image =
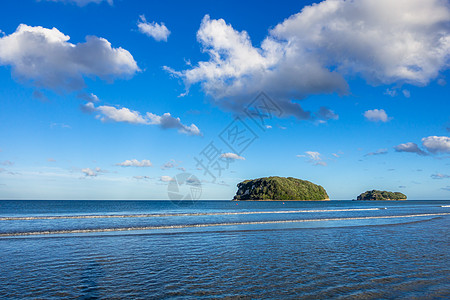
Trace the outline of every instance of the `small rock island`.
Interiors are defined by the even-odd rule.
[[[315,184],[311,182],[290,177],[283,177],[273,176],[271,177],[266,177],[250,180],[245,180],[237,185],[238,189],[236,194],[233,199],[234,201],[243,200],[276,201],[277,200],[302,200],[306,201],[311,200],[329,200],[329,196],[323,187]]]
[[[357,200],[395,200],[393,201],[402,200],[407,200],[407,196],[400,192],[394,192],[375,190],[371,190],[361,194],[357,197]]]

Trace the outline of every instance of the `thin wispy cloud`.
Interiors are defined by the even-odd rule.
[[[380,149],[374,152],[367,153],[365,156],[371,156],[384,155],[388,153],[388,149]]]
[[[231,160],[245,160],[245,158],[234,153],[228,152],[229,153],[224,153],[219,156],[222,158],[223,158]]]
[[[306,151],[305,154],[295,155],[300,158],[303,157],[310,159],[307,161],[314,164],[314,165],[327,166],[327,162],[323,161],[322,155],[318,152],[314,151]]]
[[[81,7],[91,3],[100,4],[98,3],[106,2],[110,5],[113,5],[113,0],[37,0],[39,3],[40,1],[55,2],[68,3],[75,4]]]
[[[437,174],[432,174],[431,177],[433,179],[446,179],[450,178],[450,175],[439,173],[435,173]]]

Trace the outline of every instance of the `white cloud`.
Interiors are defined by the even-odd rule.
[[[165,113],[161,116],[148,112],[144,115],[137,111],[134,111],[124,107],[120,108],[105,105],[96,107],[92,102],[86,104],[81,106],[81,110],[86,113],[90,113],[94,112],[98,113],[96,117],[103,122],[124,122],[134,124],[153,125],[157,125],[163,129],[177,129],[181,133],[189,135],[203,135],[195,124],[187,125],[182,124],[180,118],[175,118],[169,113]]]
[[[308,155],[311,160],[316,160],[314,161],[321,160],[321,154],[319,152],[311,151],[306,151],[305,153]]]
[[[179,72],[168,68],[165,69],[184,79],[187,88],[193,84],[200,83],[207,94],[212,95],[224,108],[239,110],[260,90],[264,90],[277,101],[286,114],[295,116],[300,119],[310,118],[310,113],[303,111],[299,104],[290,100],[301,100],[312,94],[335,93],[343,94],[348,93],[348,86],[344,77],[359,75],[372,84],[408,84],[422,86],[427,84],[438,76],[439,72],[449,67],[450,39],[450,29],[448,25],[450,10],[446,1],[436,0],[362,0],[358,1],[329,0],[303,8],[300,13],[293,15],[269,31],[269,35],[263,40],[260,47],[254,47],[247,32],[236,30],[222,19],[212,20],[207,14],[204,18],[197,33],[197,38],[203,49],[210,57],[208,61],[201,61],[192,68]]]
[[[175,181],[174,180],[172,177],[164,175],[165,176],[161,176],[160,179],[160,181],[165,182]]]
[[[81,170],[84,174],[85,176],[90,177],[94,177],[98,175],[98,173],[93,170],[89,168],[85,168]]]
[[[373,110],[369,110],[365,112],[364,113],[364,117],[368,120],[374,122],[379,122],[379,121],[383,122],[387,122],[393,118],[388,117],[388,116],[384,110],[385,109],[375,109]]]
[[[112,48],[110,43],[106,39],[87,35],[85,43],[72,44],[68,42],[70,37],[65,35],[56,28],[49,29],[39,26],[33,27],[21,23],[14,33],[0,38],[0,65],[6,65],[11,66],[13,75],[20,81],[31,82],[36,86],[61,91],[61,90],[70,91],[82,89],[85,85],[84,76],[98,77],[102,79],[110,81],[118,77],[130,77],[140,70],[132,55],[126,50],[122,48]]]
[[[76,4],[79,6],[84,6],[90,3],[93,3],[98,4],[104,1],[108,3],[109,5],[113,5],[113,0],[37,0],[40,1],[47,1],[56,2],[71,3]]]
[[[306,151],[304,155],[295,155],[298,157],[304,157],[309,158],[309,162],[313,163],[315,165],[327,166],[327,163],[323,161],[322,157],[320,153],[315,151]]]
[[[422,141],[423,146],[430,152],[433,153],[450,153],[450,137],[444,136],[428,136],[430,137],[423,138]]]
[[[423,156],[428,155],[428,154],[419,148],[417,144],[410,142],[402,144],[401,144],[394,147],[394,149],[398,152],[404,152],[415,153]]]
[[[127,167],[151,167],[152,165],[152,164],[149,160],[145,160],[139,161],[137,159],[134,159],[130,160],[126,160],[123,162],[115,164],[118,166]]]
[[[219,156],[222,158],[224,158],[232,160],[245,160],[245,158],[234,153],[228,152],[230,153],[224,153]]]
[[[167,162],[159,168],[163,169],[162,170],[174,168],[175,166],[175,160],[172,159],[171,161]]]
[[[194,124],[189,125],[189,126],[182,124],[180,118],[175,118],[169,113],[164,113],[163,115],[159,116],[155,114],[147,112],[146,116],[149,124],[154,125],[158,125],[164,129],[172,129],[170,128],[178,129],[179,132],[190,135],[202,135],[198,127]]]
[[[159,24],[155,22],[150,23],[146,21],[145,15],[141,15],[137,25],[140,32],[147,35],[148,36],[153,38],[157,41],[167,41],[167,39],[171,32],[169,30],[165,25],[164,23]]]
[[[97,167],[94,169],[88,168],[84,168],[80,171],[87,177],[95,177],[101,173],[106,173],[110,172],[108,170],[104,170],[98,167]]]
[[[112,121],[115,122],[123,122],[135,124],[147,124],[147,121],[143,118],[139,112],[130,110],[127,108],[117,108],[110,106],[102,105],[104,106],[99,106],[95,109],[100,113],[98,116],[102,122]],[[89,105],[93,103],[89,103],[85,105]]]

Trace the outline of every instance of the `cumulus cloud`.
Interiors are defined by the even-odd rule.
[[[400,152],[404,152],[415,153],[423,156],[428,155],[426,152],[419,148],[417,144],[412,142],[407,142],[409,143],[404,143],[396,146],[394,147],[395,151]]]
[[[159,168],[161,168],[163,170],[174,168],[176,166],[175,163],[176,163],[175,160],[172,159],[171,161],[167,162]]]
[[[230,153],[224,153],[219,156],[222,158],[223,158],[231,160],[245,160],[245,158],[234,153],[228,152]]]
[[[258,91],[263,90],[272,96],[287,115],[293,115],[300,119],[307,119],[311,117],[310,113],[303,110],[297,101],[313,94],[335,93],[346,94],[349,90],[345,77],[359,75],[371,84],[395,84],[400,86],[404,83],[419,86],[426,85],[449,66],[450,40],[450,29],[448,25],[450,10],[448,2],[439,0],[401,0],[397,1],[385,0],[362,0],[358,1],[328,0],[320,3],[304,7],[302,11],[290,17],[274,27],[262,42],[260,47],[253,46],[247,32],[236,30],[222,19],[215,20],[206,15],[202,21],[197,34],[197,39],[205,53],[209,54],[209,60],[199,62],[189,69],[178,71],[165,67],[168,71],[184,80],[187,90],[193,84],[200,83],[205,92],[214,97],[218,104],[228,109],[237,110],[242,108]]]
[[[61,91],[72,91],[82,89],[85,85],[84,76],[97,77],[110,81],[119,77],[130,77],[140,70],[132,55],[126,50],[122,48],[113,48],[106,39],[93,36],[86,36],[86,42],[75,44],[68,42],[70,38],[55,28],[50,29],[39,26],[33,27],[21,23],[14,33],[0,38],[0,65],[11,66],[13,76],[21,81],[30,82],[36,86]]]
[[[423,138],[422,141],[423,146],[430,152],[433,153],[450,153],[450,137],[444,136],[428,136],[430,137]]]
[[[380,149],[374,152],[367,153],[365,156],[372,156],[379,155],[383,155],[388,153],[388,149]]]
[[[122,108],[118,108],[111,106],[104,105],[96,107],[92,102],[89,102],[81,106],[81,110],[86,113],[97,113],[96,119],[97,118],[104,122],[122,122],[134,124],[153,125],[157,125],[163,129],[177,129],[181,133],[189,135],[203,135],[195,124],[188,125],[184,125],[179,118],[174,117],[169,113],[165,113],[161,116],[148,112],[144,115],[137,111],[134,111],[124,107]]]
[[[107,173],[109,172],[98,167],[94,169],[88,168],[84,168],[80,171],[83,173],[84,173],[85,177],[95,177],[101,173]]]
[[[174,178],[171,177],[166,175],[164,175],[160,177],[160,181],[165,182],[169,182],[174,181]]]
[[[364,117],[368,120],[372,122],[379,122],[379,121],[383,122],[387,122],[391,119],[383,109],[375,109],[373,110],[369,110],[365,112],[364,113]]]
[[[130,110],[130,109],[124,107],[122,108],[115,108],[117,107],[103,105],[96,108],[97,109],[93,108],[92,103],[89,103],[85,106],[91,105],[92,109],[100,113],[96,116],[103,122],[109,122],[107,121],[116,122],[124,122],[134,124],[147,124],[147,121],[141,115],[139,112]]]
[[[153,164],[149,161],[151,160],[144,160],[138,161],[137,159],[134,159],[130,160],[126,160],[123,162],[115,164],[118,166],[127,167],[151,167],[152,165]]]
[[[171,33],[164,23],[159,24],[155,22],[150,23],[146,21],[145,15],[141,15],[139,20],[137,24],[139,31],[144,34],[155,39],[157,41],[167,41],[168,37]]]
[[[433,175],[432,173],[431,178],[436,179],[441,179],[450,178],[450,175],[438,173],[434,174]]]
[[[71,3],[75,4],[79,6],[84,6],[90,3],[93,3],[98,4],[102,2],[106,2],[110,5],[113,5],[113,0],[37,0],[40,1],[45,1],[56,2]]]

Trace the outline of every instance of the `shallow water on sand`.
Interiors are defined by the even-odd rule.
[[[236,202],[200,201],[188,206],[175,206],[169,202],[155,201],[0,201],[0,297],[9,298],[165,298],[174,297],[195,299],[236,297],[249,298],[360,298],[369,299],[392,298],[450,298],[450,208],[447,201],[366,202],[344,201],[316,202]]]

